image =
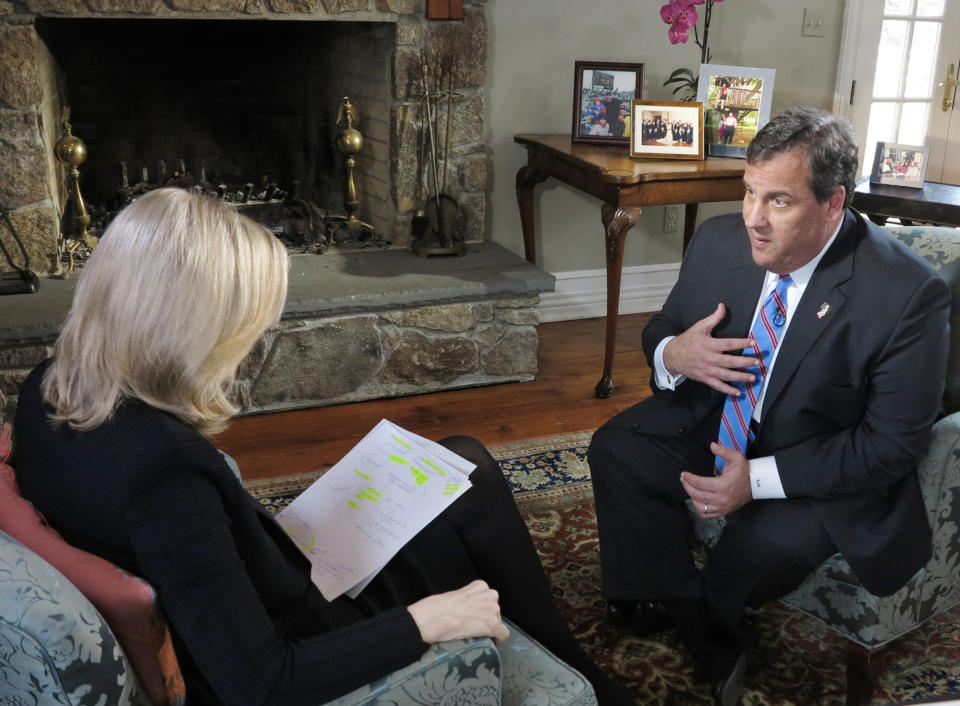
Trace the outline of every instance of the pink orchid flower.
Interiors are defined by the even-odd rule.
[[[671,0],[669,4],[662,7],[660,13],[664,22],[670,25],[668,36],[672,44],[681,43],[686,43],[688,36],[688,29],[696,24],[699,15],[694,7],[695,0]]]

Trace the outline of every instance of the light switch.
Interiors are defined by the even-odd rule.
[[[821,10],[816,10],[805,7],[803,17],[803,25],[801,35],[811,37],[825,37],[825,12]]]

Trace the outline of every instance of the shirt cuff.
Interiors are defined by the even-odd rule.
[[[786,498],[774,456],[749,459],[749,471],[751,492],[753,500],[770,499],[781,499]]]
[[[673,390],[687,378],[683,375],[673,375],[668,372],[663,362],[663,351],[666,346],[676,336],[668,336],[661,340],[654,352],[654,362],[655,382],[660,389],[664,389]]]

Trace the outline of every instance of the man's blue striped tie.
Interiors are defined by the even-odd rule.
[[[724,405],[718,439],[723,446],[736,450],[745,455],[748,437],[753,438],[750,426],[756,403],[761,391],[768,368],[786,320],[787,302],[786,292],[792,281],[789,275],[781,275],[776,286],[769,294],[751,330],[751,337],[756,343],[756,349],[745,349],[743,355],[752,355],[760,361],[759,366],[744,369],[756,375],[753,383],[731,382],[732,386],[739,388],[742,394],[737,397],[728,395]],[[715,460],[714,475],[722,474],[725,461],[718,456]]]

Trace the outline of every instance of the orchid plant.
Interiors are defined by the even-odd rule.
[[[668,4],[663,6],[660,11],[661,19],[669,25],[668,36],[672,44],[686,43],[689,37],[689,29],[693,29],[694,41],[701,51],[701,63],[710,63],[712,57],[708,42],[709,30],[714,3],[723,0],[671,0]],[[677,84],[672,91],[683,101],[693,101],[697,94],[698,75],[688,68],[680,68],[673,72],[663,85]],[[697,26],[700,16],[695,6],[704,4],[703,15],[703,33],[701,41]]]

